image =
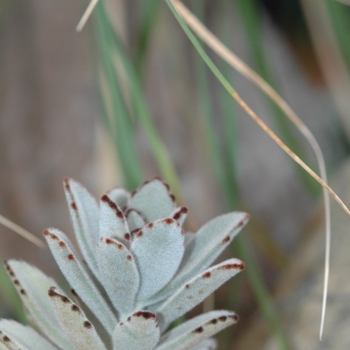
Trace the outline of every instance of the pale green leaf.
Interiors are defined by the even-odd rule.
[[[162,332],[170,323],[186,313],[202,301],[209,295],[222,285],[226,281],[231,278],[244,269],[244,263],[238,259],[232,258],[210,268],[205,271],[186,283],[162,304],[158,306],[154,309],[150,308],[157,315]]]
[[[139,273],[133,256],[127,248],[120,242],[108,237],[101,237],[96,249],[97,259],[101,281],[107,292],[109,297],[117,311],[123,314],[133,311],[135,301],[139,286]]]
[[[94,326],[87,318],[82,310],[66,296],[56,288],[52,286],[49,290],[48,294],[51,301],[62,326],[64,329],[67,336],[74,345],[77,350],[106,350],[106,348],[96,331]]]
[[[0,322],[0,329],[2,341],[4,340],[4,337],[6,337],[10,340],[6,345],[11,349],[13,348],[11,344],[12,342],[15,347],[17,344],[18,348],[14,347],[15,349],[26,350],[36,350],[40,349],[51,350],[59,350],[50,343],[29,326],[25,326],[12,320],[6,320],[2,319]]]
[[[136,233],[131,246],[133,252],[140,272],[140,288],[138,296],[138,300],[143,300],[150,297],[156,293],[167,284],[174,275],[180,264],[184,251],[184,238],[182,229],[178,222],[170,218],[155,221],[150,223],[144,228]]]
[[[64,188],[67,202],[76,238],[80,249],[89,267],[97,278],[98,274],[97,264],[95,258],[95,246],[99,237],[99,210],[97,202],[93,196],[78,182],[69,178],[64,178]]]
[[[5,265],[7,271],[24,305],[26,311],[30,320],[36,328],[40,329],[43,334],[54,343],[58,345],[58,343],[63,350],[72,350],[73,348],[66,338],[47,295],[47,292],[50,286],[57,286],[56,282],[51,278],[46,276],[43,272],[27,263],[22,261],[10,260]]]
[[[128,209],[135,209],[141,213],[145,217],[148,222],[151,222],[163,218],[169,217],[174,210],[176,206],[174,197],[170,192],[169,187],[165,183],[158,179],[153,179],[153,180],[146,182],[137,189],[132,195],[130,200],[128,204]]]
[[[160,337],[160,333],[157,318],[153,313],[146,311],[138,311],[124,321],[118,324],[113,334],[114,350],[152,350],[158,342]]]
[[[100,293],[93,281],[89,275],[75,252],[72,244],[66,235],[58,229],[50,228],[44,231],[44,236],[57,263],[60,269],[72,288],[73,288],[85,304],[94,314],[100,321],[107,331],[111,334],[117,321],[115,316],[109,306]]]

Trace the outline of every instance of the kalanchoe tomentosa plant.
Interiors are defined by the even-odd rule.
[[[220,216],[210,221],[195,233],[184,233],[182,226],[187,214],[187,208],[177,206],[168,186],[157,179],[145,183],[131,194],[122,189],[114,189],[102,197],[99,204],[82,185],[71,179],[65,179],[64,187],[75,233],[84,261],[80,258],[71,242],[63,232],[53,228],[46,229],[43,233],[57,263],[72,289],[70,296],[61,291],[55,281],[36,268],[22,261],[12,260],[6,263],[7,270],[23,302],[31,328],[10,320],[0,320],[0,349],[47,350],[55,349],[70,350],[171,350],[188,349],[207,350],[216,348],[215,341],[211,336],[226,327],[237,322],[238,316],[233,312],[224,310],[208,312],[187,321],[167,331],[170,324],[202,301],[226,281],[244,269],[244,263],[237,259],[230,259],[211,267],[210,265],[230,242],[249,219],[246,213],[234,212]]]

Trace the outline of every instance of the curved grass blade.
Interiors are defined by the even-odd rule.
[[[141,76],[143,63],[145,58],[149,42],[150,35],[154,26],[156,22],[159,6],[162,2],[159,0],[146,0],[141,3],[142,8],[141,13],[142,15],[140,29],[138,34],[136,60],[135,59],[136,65],[136,69]]]
[[[40,248],[45,248],[45,245],[43,241],[39,239],[31,233],[13,222],[10,220],[1,215],[0,216],[0,224],[4,226],[18,234]]]
[[[266,82],[274,91],[278,91],[277,84],[270,69],[264,50],[264,44],[262,36],[263,30],[262,31],[261,17],[258,12],[258,5],[256,0],[239,0],[237,3],[248,39],[248,44],[250,44],[252,54],[257,68],[257,72],[262,80]],[[277,126],[284,140],[296,154],[300,155],[300,158],[307,159],[306,155],[288,124],[283,112],[279,105],[266,93],[266,101],[269,106]],[[309,191],[314,195],[318,194],[320,189],[316,182],[295,163],[293,162],[301,179]]]
[[[122,43],[120,39],[112,27],[109,21],[102,3],[100,2],[96,8],[95,12],[100,34],[100,40],[104,40],[105,35],[108,39],[108,44],[102,52],[102,57],[105,62],[115,51],[118,57],[128,78],[130,92],[130,96],[132,100],[132,107],[134,110],[134,114],[141,124],[148,138],[152,151],[162,175],[166,182],[169,183],[179,201],[182,202],[181,190],[175,169],[164,143],[160,137],[150,115],[147,105],[142,95],[140,82],[132,62],[126,53]],[[115,70],[110,67],[108,62],[108,73],[113,75],[115,81]],[[141,182],[132,187],[136,188]]]
[[[252,263],[247,265],[247,269],[249,278],[260,307],[269,323],[271,328],[278,338],[280,342],[282,349],[289,349],[283,332],[277,319],[276,313],[273,307],[273,303],[264,283],[261,274],[259,274],[258,267],[250,257],[249,261]],[[236,97],[237,93],[217,68],[205,52],[200,44],[194,35],[190,30],[178,12],[178,8],[179,2],[176,1],[176,9],[174,6],[174,2],[170,0],[166,0],[174,15],[189,38],[205,62],[213,72],[215,75],[232,96]],[[248,261],[249,255],[246,247],[242,240],[238,240],[240,249],[245,260]],[[271,307],[268,311],[265,307],[268,303]],[[181,7],[184,8],[184,6],[181,2]]]
[[[322,154],[316,141],[311,133],[290,108],[271,87],[258,76],[254,72],[256,81],[260,81],[261,86],[273,96],[288,113],[288,115],[306,137],[312,146],[317,156],[320,166],[321,178],[293,152],[283,142],[256,114],[245,102],[233,88],[221,73],[203,49],[197,39],[189,29],[182,18],[178,13],[179,9],[186,18],[191,18],[190,22],[194,21],[196,23],[195,27],[201,26],[195,18],[181,2],[176,0],[167,0],[170,7],[189,38],[203,59],[221,83],[230,94],[241,106],[247,113],[271,138],[274,142],[315,179],[318,183],[322,185],[324,195],[327,225],[326,223],[326,243],[325,266],[325,275],[324,290],[322,307],[320,338],[322,333],[326,303],[329,273],[330,231],[330,220],[329,201],[328,192],[350,217],[350,211],[337,194],[331,189],[327,183],[326,173]],[[210,41],[218,41],[212,34],[206,31],[210,38]],[[246,72],[246,66],[243,66],[243,67]]]
[[[129,190],[136,188],[142,181],[142,171],[135,147],[133,125],[129,111],[125,100],[123,96],[122,89],[116,75],[115,65],[112,56],[115,46],[115,42],[114,31],[104,10],[104,6],[100,0],[94,12],[99,47],[100,51],[102,78],[100,86],[101,95],[103,102],[105,113],[106,111],[108,125],[116,145],[120,164],[121,164],[125,186]],[[106,85],[107,89],[103,89],[103,83]]]

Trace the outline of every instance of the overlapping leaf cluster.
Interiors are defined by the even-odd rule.
[[[187,214],[187,208],[177,206],[168,186],[157,179],[145,183],[131,194],[122,189],[114,189],[102,197],[99,204],[82,185],[71,179],[65,179],[64,187],[76,238],[84,260],[80,258],[69,238],[60,230],[52,228],[46,229],[43,234],[57,263],[72,289],[70,296],[62,292],[54,280],[48,277],[36,268],[22,261],[13,260],[6,263],[7,270],[23,302],[31,327],[9,320],[0,320],[0,349],[49,350],[53,349],[102,350],[110,349],[129,350],[216,349],[215,341],[209,337],[238,320],[238,316],[233,312],[224,310],[207,312],[167,331],[170,323],[186,313],[199,303],[226,281],[244,269],[244,263],[237,259],[230,259],[211,267],[210,265],[230,242],[248,220],[248,214],[236,212],[223,215],[211,220],[194,234],[184,232],[182,226]]]

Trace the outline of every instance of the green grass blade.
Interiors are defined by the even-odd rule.
[[[232,100],[225,92],[221,95],[225,102],[226,109],[222,111],[224,122],[223,124],[224,142],[220,142],[217,126],[215,121],[218,119],[214,114],[212,104],[211,94],[209,90],[209,84],[206,66],[201,58],[197,55],[195,60],[196,78],[198,89],[198,95],[201,107],[202,122],[204,126],[206,144],[208,148],[208,152],[210,156],[216,176],[220,185],[222,194],[230,193],[227,205],[232,208],[234,202],[237,201],[238,194],[235,153],[238,149],[238,145],[235,137],[228,137],[227,133],[231,132],[235,130],[234,123],[233,105]],[[196,3],[195,7],[196,13],[200,13],[199,18],[203,10],[203,3]],[[228,99],[231,100],[226,104]],[[228,126],[232,129],[227,129]]]
[[[138,37],[136,51],[137,49],[136,56],[136,69],[141,76],[143,63],[146,55],[149,42],[150,35],[155,24],[158,13],[160,3],[163,3],[159,0],[146,0],[141,3],[142,5],[141,16],[141,23]]]
[[[136,152],[132,125],[130,116],[122,94],[120,85],[116,78],[116,71],[111,56],[111,50],[113,43],[113,37],[110,26],[108,26],[104,15],[102,1],[96,7],[94,13],[96,21],[97,40],[100,51],[101,67],[104,80],[105,79],[109,96],[104,96],[107,94],[101,93],[104,98],[107,107],[109,100],[111,106],[109,114],[109,126],[116,145],[120,163],[122,168],[125,187],[130,190],[136,188],[142,181],[142,172],[139,163],[138,157]],[[104,110],[109,111],[108,107]]]
[[[224,90],[220,95],[221,99],[223,132],[223,144],[222,153],[223,151],[226,167],[226,182],[227,192],[225,190],[227,207],[231,210],[237,210],[240,196],[239,192],[238,177],[237,171],[239,162],[238,158],[239,148],[239,142],[237,120],[237,116],[235,108],[236,107],[235,103],[229,95]],[[222,65],[222,70],[229,81],[234,82],[234,75],[230,66],[224,61]],[[225,21],[222,29],[223,33],[223,37],[228,38],[230,37],[230,30]],[[228,11],[228,9],[225,3],[224,11]]]
[[[267,320],[271,329],[278,340],[281,349],[285,350],[290,349],[286,336],[277,315],[277,311],[270,293],[266,285],[261,278],[262,274],[254,256],[253,252],[250,251],[247,243],[243,236],[239,236],[236,240],[236,244],[239,250],[242,259],[245,263],[249,281],[257,300],[260,309]],[[254,268],[248,268],[248,266],[254,266]]]
[[[246,245],[245,241],[239,238],[239,248],[243,258],[246,262],[248,277],[260,308],[272,331],[278,339],[282,349],[288,349],[289,347],[277,315],[272,299],[264,282],[261,274],[256,263],[249,252]],[[234,89],[208,56],[197,39],[179,15],[173,6],[171,0],[167,0],[167,2],[174,15],[180,24],[182,28],[204,61],[212,71],[217,78],[229,93],[234,94],[236,93]]]
[[[174,167],[165,145],[157,131],[150,115],[145,101],[142,95],[140,82],[135,69],[131,60],[128,56],[118,36],[114,31],[107,17],[102,3],[100,3],[99,8],[101,19],[105,26],[109,28],[110,41],[109,55],[116,53],[128,79],[129,89],[132,103],[133,113],[144,129],[149,141],[154,156],[163,178],[168,182],[177,198],[181,201],[181,193],[179,181]]]
[[[229,190],[226,186],[227,184],[225,166],[221,151],[220,143],[214,116],[213,111],[211,95],[209,89],[209,84],[207,74],[207,69],[200,57],[196,55],[194,64],[195,68],[198,94],[198,99],[200,106],[200,121],[203,127],[205,144],[210,160],[212,163],[215,174],[217,177],[223,194]],[[197,3],[197,11],[199,7],[204,5],[200,3]]]
[[[247,37],[256,66],[258,74],[270,85],[277,91],[279,90],[270,67],[265,53],[262,34],[263,33],[261,20],[261,16],[258,11],[256,0],[238,0],[238,7],[240,11]],[[264,94],[266,102],[269,106],[277,126],[286,144],[297,154],[303,159],[307,159],[304,151],[295,137],[292,130],[291,125],[279,107],[268,97]],[[296,164],[295,165],[298,174],[308,190],[313,194],[316,195],[320,193],[320,188],[317,183]]]
[[[339,45],[348,69],[350,69],[350,43],[349,39],[350,27],[350,6],[340,3],[336,1],[325,1],[335,33]]]

